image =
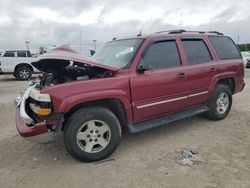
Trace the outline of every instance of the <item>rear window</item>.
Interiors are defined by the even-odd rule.
[[[26,52],[17,52],[17,57],[26,57]]]
[[[210,36],[209,38],[217,53],[220,59],[224,60],[231,59],[241,59],[241,56],[238,49],[233,41],[229,37],[215,36]]]
[[[189,39],[185,40],[184,38],[183,43],[187,57],[188,61],[188,63],[192,65],[193,64],[197,64],[209,62],[211,61],[211,56],[208,50],[206,45],[203,40],[199,39]]]
[[[15,56],[14,52],[5,52],[4,57],[15,57]]]

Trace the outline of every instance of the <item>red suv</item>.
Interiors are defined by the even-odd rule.
[[[36,142],[43,143],[54,140],[58,135],[63,134],[66,148],[73,157],[81,161],[94,161],[102,159],[111,154],[118,146],[123,131],[134,133],[139,132],[198,114],[204,113],[206,117],[215,120],[222,120],[228,115],[232,104],[232,95],[243,90],[244,86],[244,69],[242,57],[237,47],[231,39],[218,32],[193,32],[181,30],[159,32],[145,36],[138,36],[110,41],[97,53],[91,58],[86,58],[66,47],[60,47],[39,57],[36,62],[31,64],[44,73],[40,81],[34,82],[17,100],[16,124],[20,135]]]

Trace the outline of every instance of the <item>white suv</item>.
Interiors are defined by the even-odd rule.
[[[33,58],[29,50],[11,50],[3,52],[0,56],[0,74],[12,74],[19,80],[25,80],[29,79],[32,75],[33,72],[38,72],[38,70],[34,68],[31,64],[35,59],[36,58]]]

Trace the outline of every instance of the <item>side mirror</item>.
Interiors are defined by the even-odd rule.
[[[146,71],[151,69],[150,66],[140,65],[137,70],[137,72],[142,74],[143,73]]]

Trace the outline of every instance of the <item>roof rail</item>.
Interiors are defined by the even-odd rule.
[[[225,35],[223,33],[216,31],[209,31],[206,33],[214,33],[218,35]]]
[[[181,29],[179,30],[169,30],[156,32],[155,34],[165,33],[172,34],[176,34],[186,32],[194,32],[202,34],[209,33],[213,33],[219,35],[225,35],[223,33],[216,31],[188,31]]]
[[[167,33],[166,32],[170,34],[180,33],[185,32],[187,31],[182,29],[181,29],[179,30],[167,30],[163,31],[155,32],[155,34],[163,33]]]

